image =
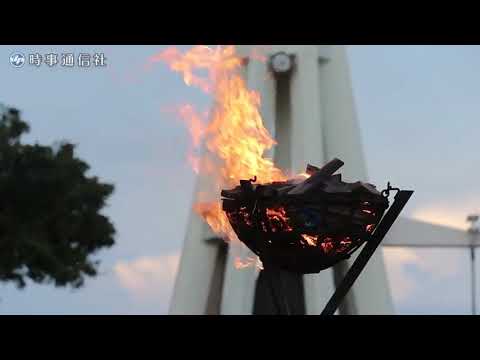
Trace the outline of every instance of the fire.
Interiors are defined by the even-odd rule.
[[[235,268],[238,269],[243,269],[248,268],[254,265],[260,270],[263,270],[263,265],[261,261],[258,258],[248,257],[244,260],[243,261],[240,257],[236,257],[234,263]]]
[[[213,202],[209,203],[195,203],[193,206],[194,211],[198,214],[208,223],[214,233],[225,235],[227,239],[233,240],[237,239],[235,233],[231,227],[227,217],[225,216],[219,216],[219,214],[224,214],[220,202]]]
[[[334,246],[333,239],[326,237],[321,244],[321,247],[326,254],[330,253],[334,248]]]
[[[307,242],[307,244],[311,246],[317,246],[318,236],[313,236],[305,234],[302,234],[303,239]]]
[[[350,246],[352,242],[350,238],[348,237],[346,237],[346,238],[340,241],[340,245],[338,249],[337,248],[337,253],[340,253],[344,251]]]
[[[289,224],[289,219],[284,208],[280,207],[275,209],[269,208],[266,209],[266,214],[270,221],[271,227],[274,232],[277,230],[289,231],[293,231],[293,230]]]
[[[297,175],[299,177],[305,179],[307,179],[311,177],[311,175],[306,173],[301,173]]]
[[[266,209],[267,216],[271,218],[278,218],[279,220],[286,221],[288,220],[286,213],[284,208],[280,207],[275,209],[269,208]]]
[[[153,63],[161,61],[166,63],[172,70],[181,74],[185,83],[190,86],[196,86],[212,97],[215,105],[209,115],[201,114],[190,105],[181,108],[180,115],[187,125],[192,139],[192,147],[198,150],[203,143],[206,150],[200,157],[190,156],[190,161],[196,172],[208,175],[214,182],[216,192],[212,201],[194,204],[194,209],[210,226],[214,232],[230,240],[235,240],[236,237],[222,208],[218,194],[222,188],[237,185],[240,180],[256,177],[259,183],[288,180],[284,172],[276,167],[271,159],[264,156],[265,152],[272,148],[276,143],[265,127],[259,109],[261,102],[260,95],[256,92],[248,89],[246,83],[239,73],[242,66],[242,59],[236,52],[234,46],[210,48],[205,46],[196,46],[183,53],[175,48],[169,48],[149,59]],[[255,58],[260,58],[256,53]],[[198,71],[205,75],[201,76]]]

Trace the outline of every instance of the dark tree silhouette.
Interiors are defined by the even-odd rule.
[[[113,185],[101,183],[97,177],[86,177],[89,165],[74,155],[74,145],[64,142],[56,149],[48,146],[21,144],[20,136],[30,130],[28,124],[21,120],[19,110],[9,109],[1,116],[0,123],[0,281],[13,281],[20,287],[24,287],[27,277],[38,283],[53,283],[57,286],[66,286],[79,287],[83,285],[85,276],[96,276],[98,261],[94,261],[89,257],[98,250],[113,245],[115,229],[109,219],[99,213],[114,190]]]

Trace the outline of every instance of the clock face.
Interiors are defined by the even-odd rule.
[[[292,61],[291,57],[287,54],[282,52],[277,54],[273,55],[271,62],[273,70],[278,73],[284,73],[290,71],[290,70],[292,66]]]

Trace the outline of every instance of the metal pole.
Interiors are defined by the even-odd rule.
[[[475,245],[477,238],[478,240],[479,229],[477,226],[480,216],[476,214],[467,216],[467,222],[471,223],[471,227],[467,230],[471,235],[470,251],[471,259],[471,311],[472,315],[476,315],[476,283],[475,260]]]
[[[471,258],[471,299],[472,315],[476,315],[476,284],[475,263],[475,250],[474,245],[470,246]]]

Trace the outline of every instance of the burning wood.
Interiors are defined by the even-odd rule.
[[[316,273],[347,258],[366,241],[382,217],[389,204],[387,198],[377,191],[374,185],[362,182],[348,183],[343,182],[340,174],[333,174],[345,164],[340,159],[334,159],[321,168],[308,165],[306,171],[308,178],[303,180],[299,178],[265,184],[255,184],[256,179],[239,181],[241,185],[231,190],[225,190],[221,192],[224,210],[232,227],[240,240],[261,259],[264,265],[271,264],[292,272],[304,274],[309,273]]]

